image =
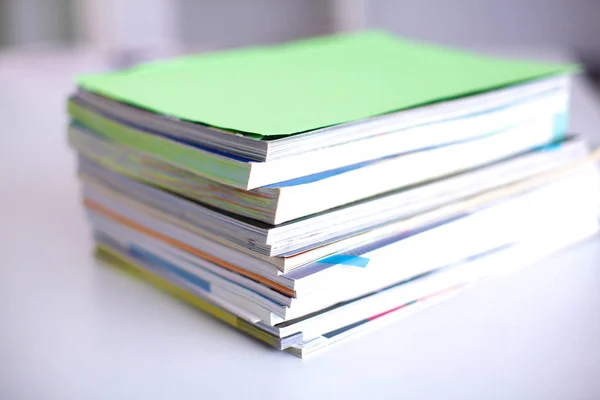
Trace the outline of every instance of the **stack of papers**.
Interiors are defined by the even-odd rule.
[[[314,38],[272,47],[260,47],[191,56],[141,65],[129,70],[84,76],[78,80],[78,90],[69,98],[69,142],[77,152],[85,207],[93,228],[97,259],[146,281],[274,347],[304,357],[349,336],[381,326],[455,294],[477,282],[515,270],[596,232],[600,181],[593,154],[579,136],[568,134],[569,76],[577,67],[502,60],[400,39],[381,32]]]

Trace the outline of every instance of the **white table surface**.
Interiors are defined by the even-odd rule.
[[[300,398],[487,399],[600,399],[600,238],[591,239],[523,271],[479,287],[396,324],[337,346],[310,360],[302,360],[270,348],[193,309],[126,276],[96,265],[91,257],[92,242],[79,199],[74,158],[65,141],[65,102],[73,72],[97,69],[101,63],[99,57],[49,53],[0,55],[0,184],[0,399],[113,399]],[[600,102],[582,80],[575,86],[573,126],[598,139]]]

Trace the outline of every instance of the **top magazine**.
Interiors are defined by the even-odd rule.
[[[491,132],[430,132],[426,135],[406,135],[408,129],[425,124],[441,124],[445,121],[485,112],[566,88],[560,77],[576,70],[574,66],[505,60],[404,40],[382,32],[368,31],[364,33],[313,38],[276,46],[246,48],[184,57],[140,65],[127,70],[83,76],[78,79],[79,90],[70,99],[69,110],[74,122],[119,144],[155,154],[160,158],[218,182],[245,189],[251,189],[371,160],[471,139]]]

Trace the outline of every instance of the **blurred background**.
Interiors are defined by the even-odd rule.
[[[468,48],[504,48],[513,47],[560,48],[587,64],[589,73],[595,74],[600,70],[600,2],[595,0],[426,0],[126,0],[0,0],[0,51],[19,48],[32,50],[66,48],[101,51],[115,58],[115,62],[158,57],[181,52],[199,51],[253,44],[275,43],[301,37],[340,31],[349,31],[367,28],[381,28],[408,37]]]

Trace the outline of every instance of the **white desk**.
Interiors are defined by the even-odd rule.
[[[0,399],[76,399],[273,398],[472,399],[599,399],[600,393],[600,239],[595,238],[514,275],[477,288],[387,328],[337,346],[307,362],[272,349],[136,281],[111,270],[96,266],[90,255],[92,243],[80,203],[73,155],[65,144],[65,97],[70,89],[70,73],[95,67],[99,60],[63,55],[56,57],[34,56],[0,57],[0,116],[3,144],[0,151],[1,212],[0,237]],[[600,104],[589,89],[579,84],[576,88],[574,126],[598,134]]]

